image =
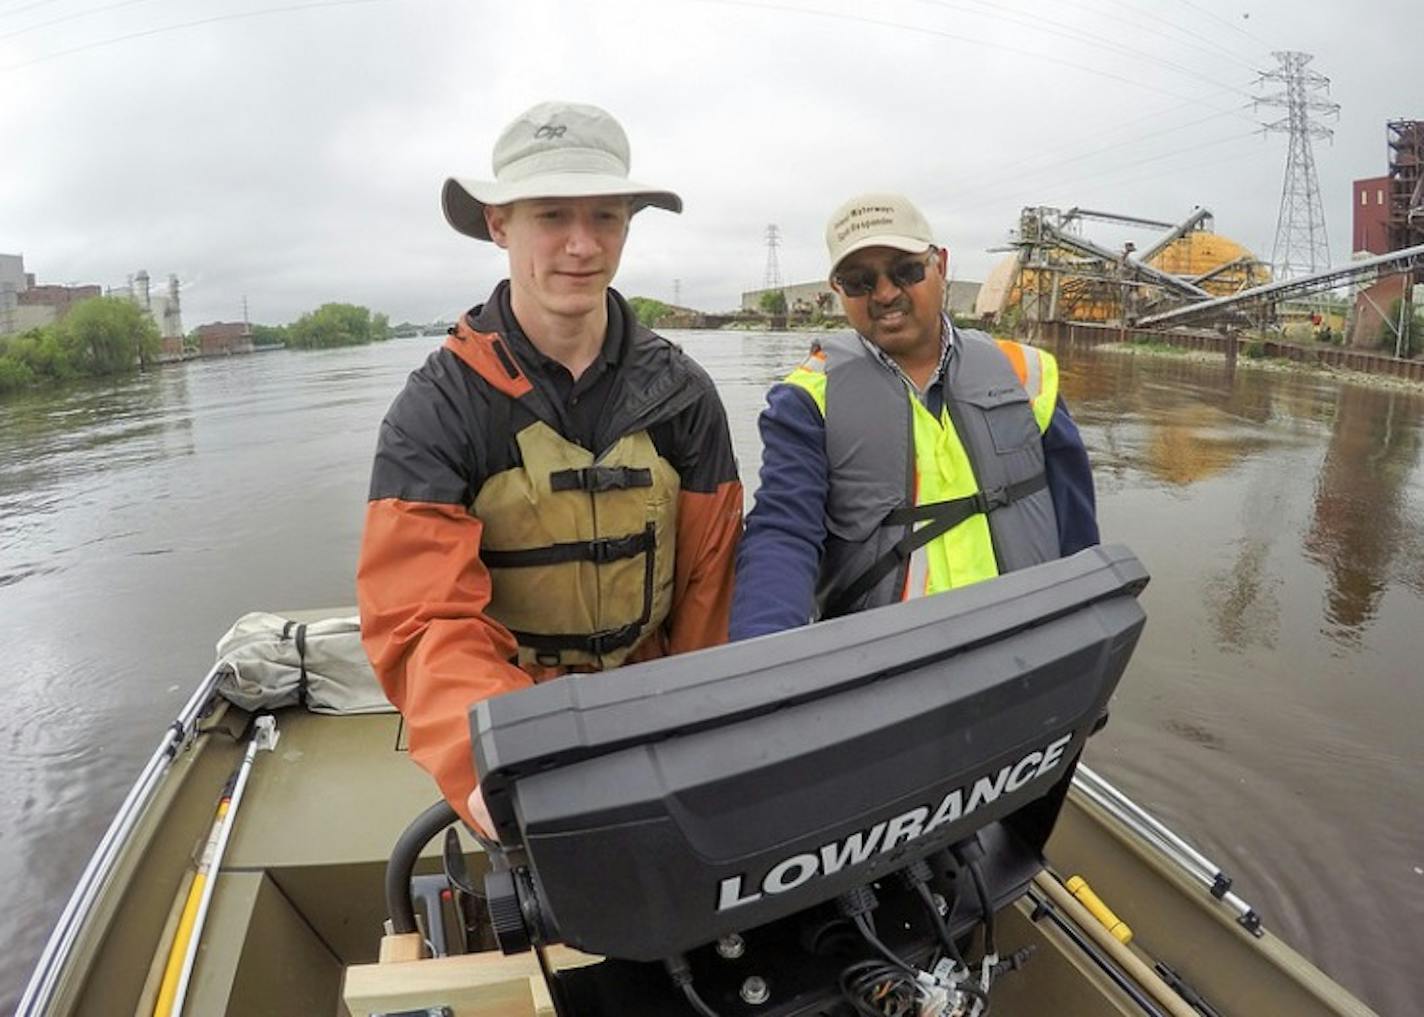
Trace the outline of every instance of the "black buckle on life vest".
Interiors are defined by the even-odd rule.
[[[626,467],[594,466],[585,468],[560,470],[550,474],[551,491],[578,490],[593,493],[600,493],[615,490],[652,487],[651,469]]]
[[[617,538],[604,538],[590,542],[588,559],[596,564],[604,564],[633,557],[651,549],[646,533],[642,532],[628,536]]]
[[[599,657],[633,645],[643,628],[641,620],[615,629],[604,630],[587,635],[572,635],[514,632],[519,644],[533,650],[537,661],[546,666],[558,666],[561,662],[561,651],[583,651]]]
[[[989,491],[979,491],[973,496],[975,503],[975,509],[977,513],[987,514],[999,508],[1008,506],[1013,501],[1007,488],[1000,487]]]

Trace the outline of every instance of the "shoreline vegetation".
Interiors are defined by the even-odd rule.
[[[0,398],[56,388],[75,381],[125,377],[159,365],[165,352],[157,324],[128,298],[105,296],[83,301],[58,322],[0,338]],[[282,346],[297,350],[326,349],[383,341],[393,336],[387,315],[356,304],[327,303],[284,326],[253,325],[251,329],[254,349]],[[183,338],[184,351],[196,351],[200,343],[196,331]]]

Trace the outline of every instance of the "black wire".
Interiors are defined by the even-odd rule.
[[[978,1013],[977,1017],[987,1017],[990,1011],[990,1005],[988,995],[984,990],[976,986],[967,983],[955,985],[957,991],[971,995],[978,999],[982,1006]]]
[[[954,941],[944,918],[940,914],[934,902],[933,895],[926,884],[917,881],[914,885],[930,917],[936,932],[948,956],[960,967],[964,967],[964,961]]]
[[[683,991],[687,1000],[694,1010],[702,1017],[720,1017],[717,1013],[703,1001],[690,982],[682,984]]]
[[[869,944],[880,953],[893,965],[900,971],[909,973],[912,978],[916,976],[917,970],[902,959],[878,938],[864,915],[858,915],[854,920],[856,925]]]
[[[887,983],[893,983],[889,993],[909,994],[913,998],[918,998],[919,986],[913,975],[909,976],[898,966],[871,959],[854,963],[842,971],[838,979],[842,995],[860,1017],[883,1017],[884,1011],[870,995],[878,987]]]
[[[995,939],[994,913],[979,860],[975,859],[969,863],[970,874],[980,901],[985,932],[985,955],[996,954]]]
[[[424,846],[446,827],[457,821],[458,817],[451,806],[443,799],[424,811],[402,832],[388,860],[385,875],[385,891],[388,913],[394,934],[408,934],[418,931],[415,916],[410,884],[416,860]]]

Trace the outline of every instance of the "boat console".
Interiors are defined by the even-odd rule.
[[[1086,740],[1100,725],[1146,619],[1136,597],[1149,578],[1140,563],[1122,547],[1103,547],[956,591],[714,649],[621,668],[614,674],[572,676],[478,704],[471,713],[476,764],[505,858],[484,886],[494,931],[506,954],[560,943],[611,960],[556,976],[562,1008],[577,1014],[652,1012],[815,1014],[843,995],[847,963],[869,956],[929,968],[936,953],[956,957],[966,932],[1022,893],[1042,864],[1042,852]]]

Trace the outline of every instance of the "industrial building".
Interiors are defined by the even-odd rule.
[[[250,324],[246,322],[215,322],[198,326],[194,331],[200,357],[217,356],[254,352],[253,336]]]
[[[1215,231],[1211,211],[1199,208],[1179,224],[1116,213],[1079,208],[1063,211],[1047,207],[1024,208],[1015,240],[1015,250],[994,266],[980,291],[975,306],[975,316],[997,320],[1082,322],[1120,324],[1184,298],[1204,299],[1235,294],[1270,280],[1270,269],[1243,245]],[[1130,242],[1114,249],[1091,239],[1086,233],[1089,221],[1158,232],[1142,251]]]
[[[37,284],[35,274],[25,271],[23,255],[0,254],[0,335],[22,332],[60,322],[79,302],[104,295],[121,296],[134,301],[155,323],[165,341],[177,341],[180,348],[183,334],[177,275],[170,275],[166,294],[152,294],[149,273],[144,269],[129,278],[127,285],[106,290],[95,284],[79,285]]]
[[[146,269],[140,269],[136,274],[129,277],[127,286],[108,288],[105,295],[126,297],[139,306],[158,326],[161,338],[167,342],[173,340],[181,341],[184,333],[181,319],[180,284],[176,274],[169,274],[166,294],[152,292],[151,278]]]
[[[747,291],[741,294],[741,310],[745,312],[762,313],[761,300],[765,294],[779,291],[785,294],[787,310],[793,316],[840,316],[842,312],[839,295],[825,280]],[[967,315],[972,314],[981,283],[951,279],[946,286],[946,310],[955,315]]]
[[[1385,175],[1354,181],[1352,203],[1353,245],[1356,258],[1383,255],[1424,244],[1424,120],[1397,120],[1386,124],[1388,171]],[[1387,276],[1356,290],[1350,344],[1363,347],[1374,346],[1391,331],[1399,338],[1401,321],[1394,320],[1393,308],[1396,301],[1403,301],[1401,313],[1407,317],[1418,273],[1404,273]]]

